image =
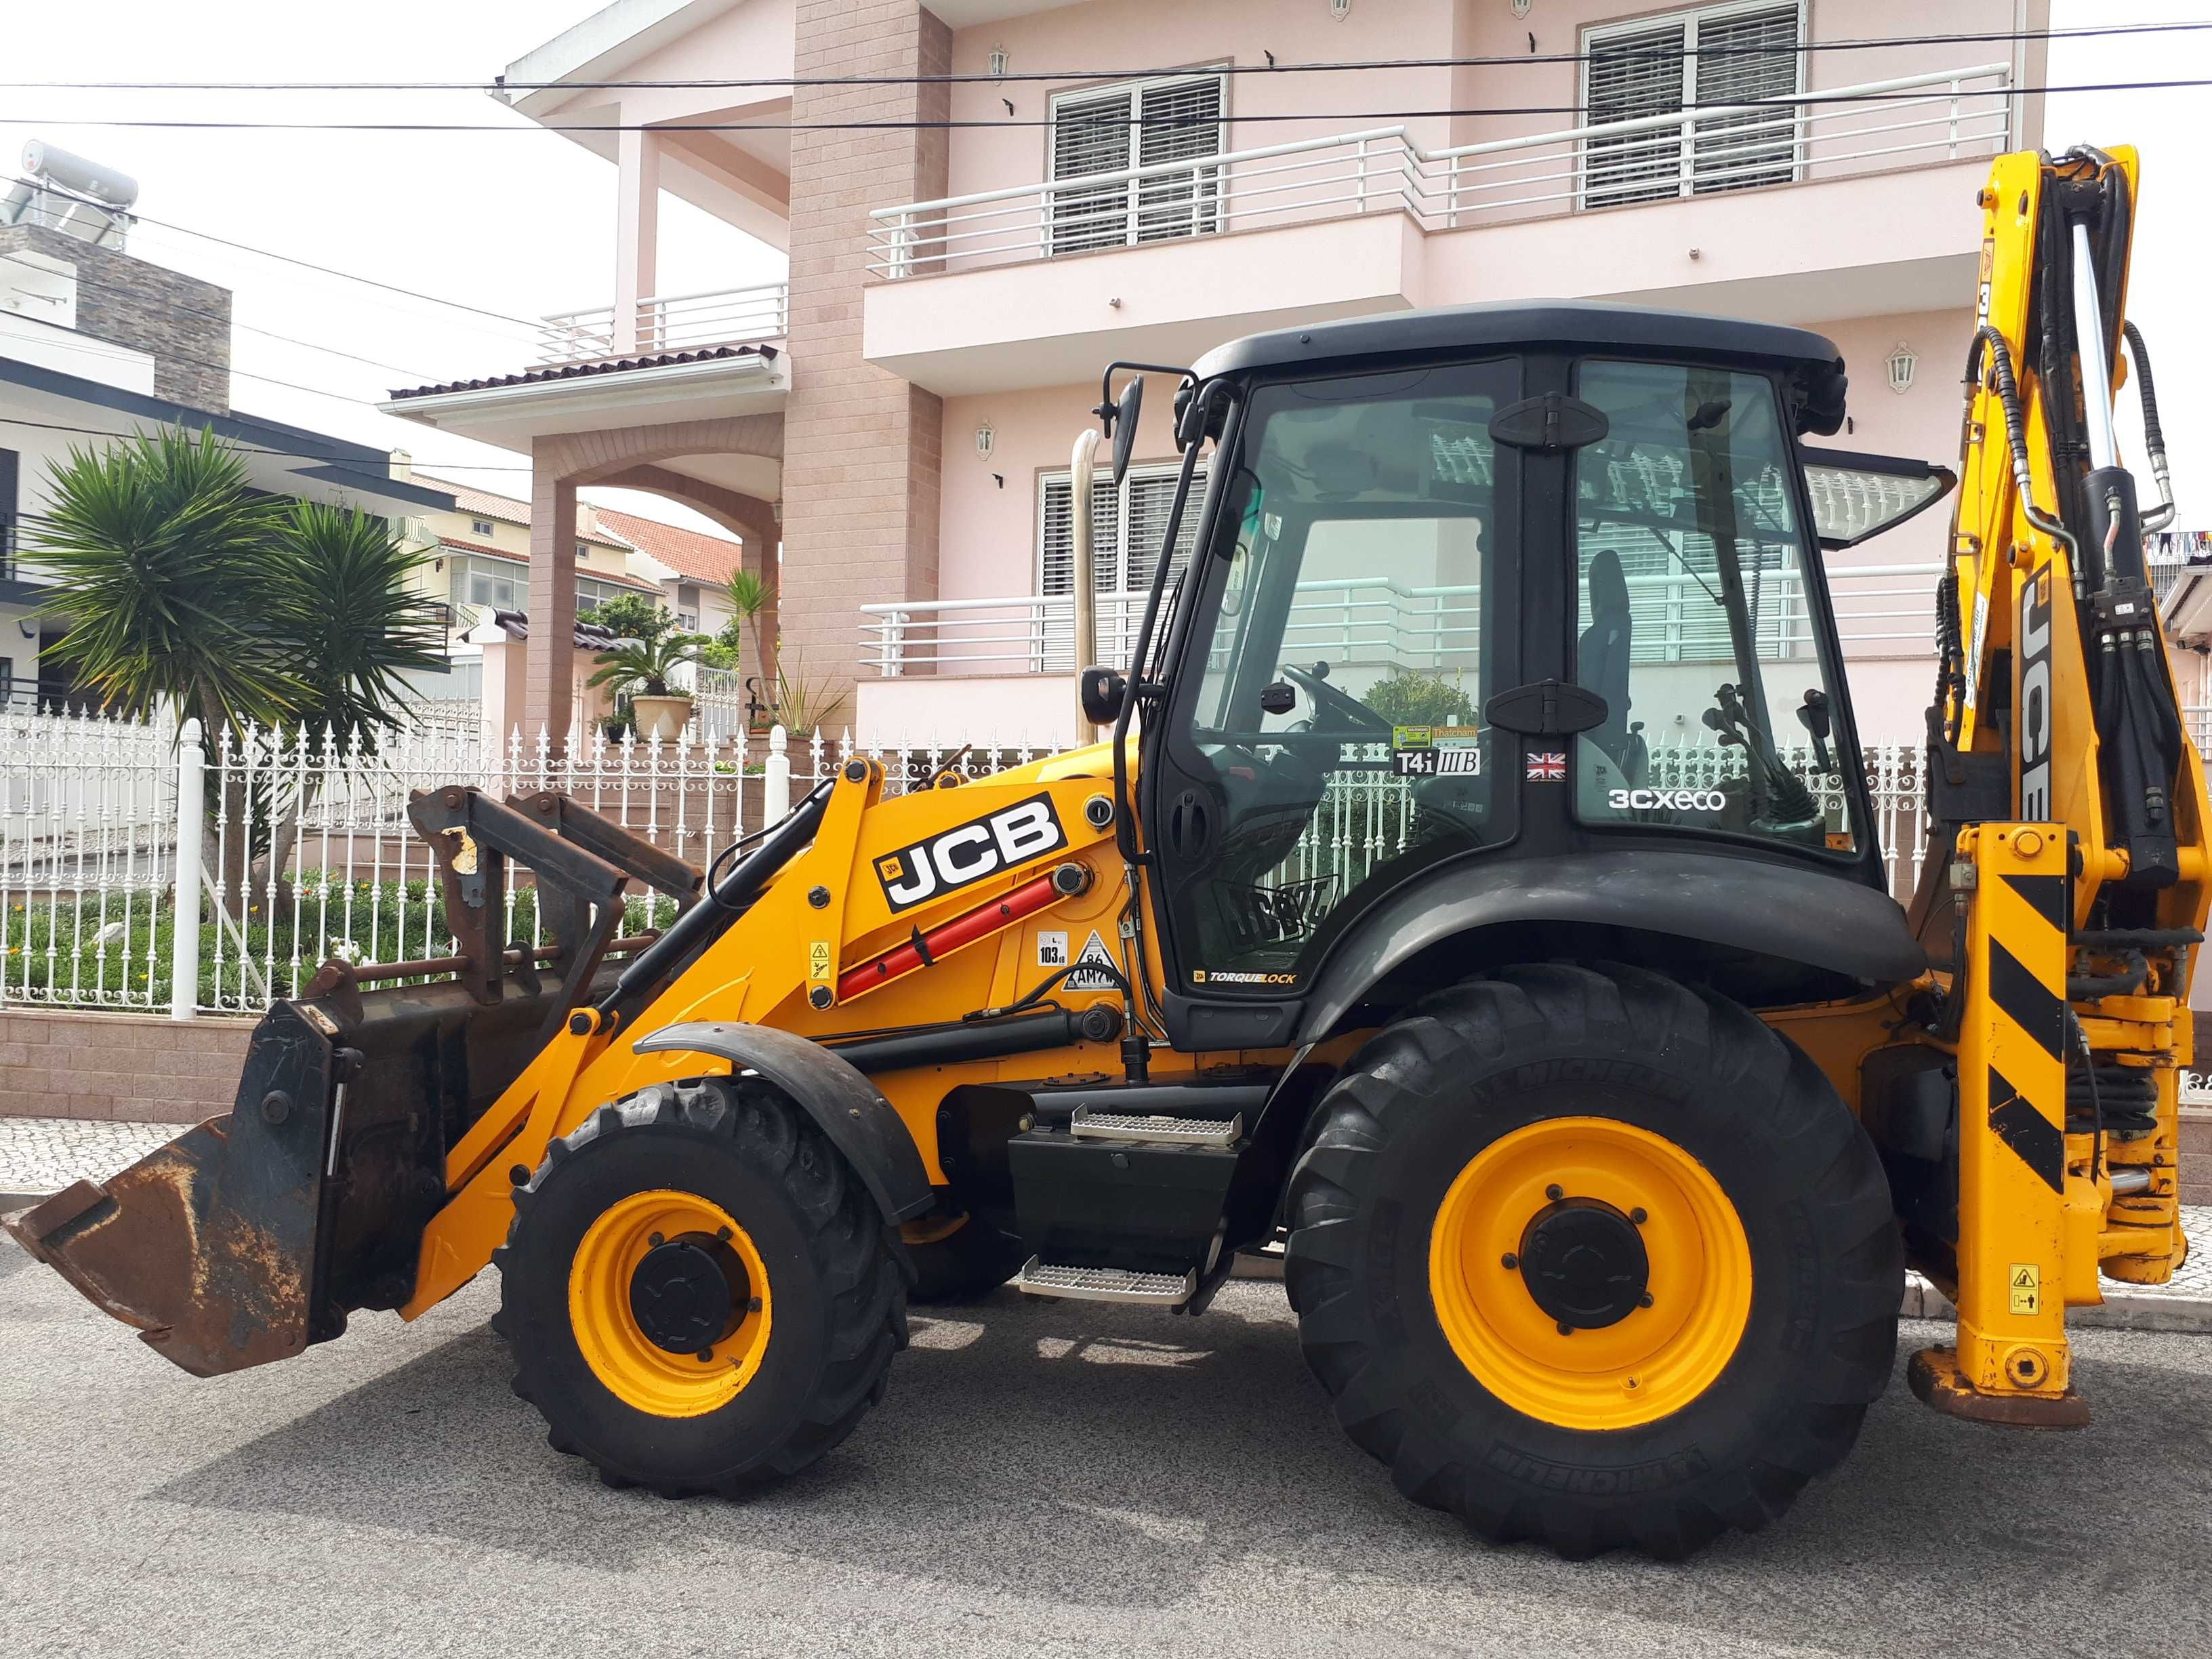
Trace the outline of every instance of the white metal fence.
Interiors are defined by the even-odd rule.
[[[1370,128],[1206,156],[871,210],[868,270],[888,279],[1221,232],[1389,210],[1407,211],[1429,229],[1445,229],[1658,198],[1712,192],[1997,154],[2009,141],[2008,65],[1986,64],[1826,90],[1801,99],[1717,106],[1437,149],[1420,146],[1402,125]]]
[[[461,729],[409,732],[374,750],[259,730],[200,744],[197,730],[83,716],[9,716],[0,734],[0,1004],[173,1012],[257,1013],[274,997],[296,994],[325,959],[404,962],[451,951],[434,860],[407,825],[410,792],[460,781],[502,797],[556,788],[695,865],[786,811],[795,798],[861,753],[884,763],[890,793],[925,786],[946,766],[976,777],[1053,751],[942,741],[854,744],[848,735],[649,744],[583,740],[565,755],[515,735],[496,747]],[[1348,886],[1404,846],[1413,823],[1407,781],[1379,771],[1335,775],[1285,868],[1287,879],[1334,875]],[[1865,756],[1875,834],[1896,895],[1905,896],[1926,848],[1921,753],[1899,745]],[[1660,787],[1706,787],[1729,775],[1730,758],[1710,745],[1656,748],[1651,778]],[[504,937],[542,943],[532,891],[526,879],[511,888]],[[667,920],[667,901],[631,900],[633,928]],[[2212,740],[2212,708],[2185,711],[2199,747]],[[179,909],[201,920],[179,931]]]

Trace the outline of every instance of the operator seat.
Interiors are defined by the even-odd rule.
[[[1607,710],[1606,720],[1586,734],[1618,767],[1631,785],[1642,784],[1648,769],[1648,748],[1639,732],[1629,728],[1630,677],[1633,627],[1628,592],[1618,552],[1607,548],[1592,556],[1585,579],[1592,623],[1581,636],[1577,656],[1577,683],[1604,699]]]

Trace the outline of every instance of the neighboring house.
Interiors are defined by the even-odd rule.
[[[859,732],[1066,737],[1067,698],[1027,694],[1068,664],[1069,447],[1113,359],[1185,364],[1227,338],[1299,322],[1470,301],[1593,297],[1811,325],[1834,338],[1851,367],[1853,426],[1837,446],[1948,460],[1958,450],[1957,379],[1972,328],[1980,222],[1973,204],[1993,154],[2039,145],[2045,53],[2048,0],[1961,0],[1938,11],[1899,0],[1745,0],[1671,6],[1646,0],[1313,0],[1294,6],[1255,0],[940,0],[933,6],[787,0],[621,0],[507,66],[509,103],[614,165],[617,257],[608,300],[545,321],[540,362],[507,375],[395,392],[387,410],[532,455],[542,548],[567,543],[577,486],[622,483],[685,500],[741,533],[781,532],[781,637],[818,675],[854,676]],[[1917,742],[1929,679],[1929,615],[1946,514],[1935,513],[1832,563],[1865,738]],[[1170,491],[1169,381],[1152,387],[1130,480],[1097,499],[1102,653],[1125,657],[1135,592],[1149,580]],[[665,295],[656,276],[656,212],[665,190],[787,252],[788,283],[720,293]],[[1267,65],[1350,60],[1401,65],[1357,75],[1265,74]],[[1668,592],[1651,586],[1641,650],[1668,650]],[[1346,603],[1395,614],[1406,598],[1378,580]],[[534,705],[556,723],[561,694],[550,660]],[[1930,34],[1938,40],[1827,52],[1820,44]]]
[[[425,557],[416,579],[421,590],[441,608],[453,670],[448,690],[431,694],[470,699],[481,696],[481,644],[471,638],[497,612],[528,614],[532,545],[530,503],[469,485],[416,473],[404,451],[391,459],[393,473],[451,492],[453,507],[410,520],[406,529]],[[576,619],[584,622],[605,601],[624,593],[649,597],[668,608],[685,627],[713,635],[731,615],[726,586],[744,550],[734,542],[581,501],[576,507],[576,529],[565,551],[574,577]]]
[[[36,556],[37,523],[49,504],[49,469],[75,449],[100,449],[114,438],[170,427],[211,433],[236,448],[254,487],[273,494],[349,506],[390,519],[450,507],[448,493],[390,477],[386,452],[234,410],[229,405],[230,295],[228,290],[138,259],[123,251],[126,222],[110,215],[88,223],[64,199],[19,191],[0,198],[0,706],[88,706],[53,654],[68,618],[39,611],[49,593]]]

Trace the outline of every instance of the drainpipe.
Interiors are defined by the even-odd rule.
[[[1073,665],[1079,692],[1076,739],[1080,746],[1097,741],[1096,730],[1080,708],[1079,692],[1081,672],[1097,661],[1092,492],[1095,453],[1101,438],[1097,428],[1086,428],[1078,434],[1073,449],[1071,499],[1073,554],[1072,594]]]

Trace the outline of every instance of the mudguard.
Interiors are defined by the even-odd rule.
[[[1904,910],[1887,893],[1826,872],[1747,858],[1641,848],[1634,851],[1468,861],[1406,886],[1362,918],[1325,963],[1305,1002],[1295,1043],[1312,1042],[1328,1033],[1384,976],[1427,947],[1506,922],[1580,924],[1632,929],[1732,948],[1883,985],[1907,983],[1927,969],[1927,955],[1907,926]]]
[[[886,1098],[848,1060],[811,1040],[774,1028],[738,1022],[688,1022],[658,1029],[636,1041],[635,1053],[690,1051],[714,1055],[773,1082],[805,1110],[854,1168],[890,1223],[908,1220],[928,1211],[934,1200],[926,1167],[908,1131]]]

